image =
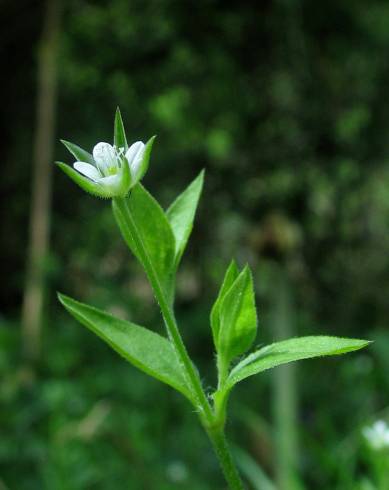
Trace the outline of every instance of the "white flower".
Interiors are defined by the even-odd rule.
[[[146,144],[140,141],[135,142],[129,148],[119,108],[116,109],[114,125],[114,145],[103,142],[97,143],[93,149],[92,155],[77,145],[68,141],[60,140],[76,159],[72,167],[62,162],[56,162],[63,172],[84,190],[96,196],[106,198],[126,197],[131,189],[142,179],[148,169],[151,152],[155,136],[149,139]]]
[[[365,427],[362,432],[368,443],[372,449],[377,450],[381,450],[389,447],[389,428],[385,421],[381,420],[377,420],[371,427]]]
[[[77,161],[72,165],[77,171],[94,182],[99,184],[107,190],[111,190],[114,193],[122,187],[124,175],[124,165],[128,165],[132,182],[138,182],[139,172],[145,151],[145,146],[143,142],[139,141],[131,145],[128,150],[124,153],[124,148],[118,148],[102,141],[96,145],[93,150],[93,157],[95,165],[85,162]]]

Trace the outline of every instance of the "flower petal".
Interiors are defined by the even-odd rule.
[[[131,165],[133,161],[137,156],[139,152],[143,150],[145,146],[143,142],[141,141],[137,141],[130,146],[125,155],[126,158],[129,164]]]
[[[114,168],[118,166],[118,161],[116,153],[114,148],[109,143],[99,142],[93,149],[93,157],[99,170],[104,174],[106,174],[108,170]]]
[[[127,151],[125,155],[130,167],[131,173],[133,178],[136,178],[139,169],[142,162],[145,150],[145,145],[142,141],[138,141],[131,145],[131,146]]]
[[[92,165],[88,163],[76,161],[73,165],[74,168],[79,172],[94,181],[96,181],[101,178],[101,174],[97,168]]]
[[[120,186],[121,180],[121,175],[119,174],[115,174],[117,175],[113,175],[101,178],[97,182],[107,188],[114,190],[119,186]]]

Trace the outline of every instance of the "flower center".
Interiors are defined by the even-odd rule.
[[[97,147],[94,153],[96,164],[100,171],[104,176],[111,176],[117,174],[122,164],[124,156],[124,148],[119,148],[110,145],[106,143],[100,143]]]

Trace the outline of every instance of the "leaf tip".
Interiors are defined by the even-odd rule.
[[[363,348],[368,346],[369,345],[374,343],[375,342],[374,340],[370,340],[360,339],[361,347],[359,348]]]
[[[241,273],[243,277],[247,277],[248,279],[252,279],[252,272],[250,267],[248,263],[245,263],[244,267],[243,268]]]
[[[69,169],[72,169],[72,167],[63,162],[59,161],[55,161],[54,164],[59,168],[67,175],[69,175]]]
[[[67,297],[62,293],[58,291],[56,293],[58,301],[59,301],[63,306]]]
[[[227,269],[227,271],[230,271],[231,275],[232,273],[235,280],[239,274],[239,270],[236,259],[234,258],[232,258]]]
[[[157,137],[157,135],[153,135],[147,142],[146,144],[151,146],[153,145],[155,140]]]
[[[70,152],[70,146],[71,148],[72,144],[71,142],[64,139],[60,139],[60,141]]]

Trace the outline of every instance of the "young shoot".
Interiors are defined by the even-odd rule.
[[[204,390],[199,372],[188,353],[175,318],[174,299],[177,270],[191,232],[204,180],[202,171],[165,211],[140,182],[148,168],[154,137],[145,144],[137,142],[128,147],[122,119],[118,108],[115,116],[113,145],[98,142],[91,154],[74,144],[62,141],[76,159],[72,167],[62,163],[57,164],[82,189],[96,196],[112,199],[113,216],[128,247],[145,271],[161,311],[166,329],[166,336],[130,322],[119,319],[103,311],[61,294],[59,300],[72,316],[106,342],[130,363],[147,374],[169,385],[183,395],[195,409],[200,421],[211,441],[230,489],[242,490],[244,486],[230,452],[225,435],[228,397],[235,385],[249,377],[277,366],[302,359],[342,354],[364,348],[369,342],[364,340],[322,336],[301,337],[275,343],[250,352],[257,335],[257,316],[252,274],[248,265],[240,270],[233,260],[228,268],[210,315],[210,324],[216,355],[216,367],[218,375],[218,386],[209,398]]]

